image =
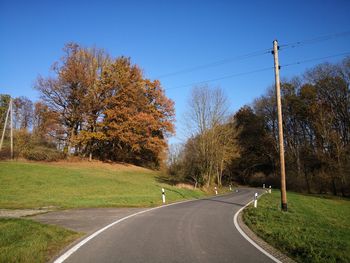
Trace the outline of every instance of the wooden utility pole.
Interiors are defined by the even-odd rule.
[[[8,109],[6,115],[5,122],[3,128],[2,135],[0,143],[0,151],[2,148],[3,142],[6,130],[8,119],[10,112],[11,108],[11,104],[9,104]]]
[[[280,160],[281,182],[281,207],[282,211],[287,211],[287,204],[286,185],[285,166],[284,149],[283,132],[282,109],[281,104],[280,81],[279,72],[280,66],[279,68],[278,51],[278,44],[277,40],[273,40],[273,49],[272,53],[274,56],[275,81],[276,93],[276,97],[278,114],[279,146]]]
[[[13,101],[11,97],[10,102],[10,141],[11,147],[10,145],[11,149],[11,158],[12,160],[14,156],[13,151]]]

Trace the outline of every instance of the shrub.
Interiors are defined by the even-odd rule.
[[[9,159],[11,158],[11,154],[10,147],[3,147],[1,151],[0,152],[0,160],[4,160]]]
[[[52,148],[45,147],[39,146],[37,146],[30,149],[29,149],[23,154],[25,159],[36,161],[57,161],[65,158],[65,157],[64,153]]]

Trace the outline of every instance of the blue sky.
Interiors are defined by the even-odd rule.
[[[165,74],[237,56],[259,50],[270,48],[274,39],[278,39],[280,45],[330,34],[350,31],[350,1],[345,0],[299,1],[208,1],[204,0],[154,1],[32,1],[0,0],[0,93],[6,93],[15,96],[26,96],[34,100],[38,100],[38,94],[32,87],[38,75],[48,76],[51,64],[62,56],[62,49],[65,43],[73,41],[87,47],[92,46],[103,48],[113,56],[128,56],[144,70],[145,76],[152,79]],[[167,95],[175,101],[178,135],[170,140],[175,143],[181,139],[182,121],[185,112],[191,86],[176,88],[201,81],[273,66],[272,54],[267,54],[240,61],[234,61],[217,66],[191,72],[160,78]],[[228,95],[232,112],[243,105],[250,103],[265,92],[266,88],[274,83],[273,70],[224,79],[208,84],[222,87]],[[350,52],[350,35],[279,52],[281,65],[311,58],[323,57],[344,52]],[[302,73],[322,60],[281,69],[281,77],[289,77]],[[342,57],[326,59],[331,62],[338,62]]]

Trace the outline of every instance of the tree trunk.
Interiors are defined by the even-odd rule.
[[[301,177],[301,163],[300,158],[299,149],[297,149],[296,157],[297,169],[297,173],[298,177]]]
[[[305,166],[304,169],[304,175],[307,188],[308,195],[309,194],[311,194],[310,182],[309,181],[308,175],[305,169]]]
[[[75,138],[76,130],[75,124],[73,124],[71,128],[71,129],[68,139],[68,155],[70,156],[72,152],[73,146],[73,142]]]
[[[332,185],[333,195],[335,195],[336,197],[337,193],[335,178],[334,177],[332,180]]]
[[[341,181],[341,189],[342,197],[346,197],[345,186],[344,188],[345,183],[342,179]]]
[[[210,183],[211,178],[210,173],[207,173],[207,179],[208,177],[207,182],[207,186],[209,189]]]

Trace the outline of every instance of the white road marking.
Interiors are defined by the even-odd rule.
[[[199,199],[195,199],[193,200],[187,200],[170,204],[166,205],[164,205],[148,209],[132,214],[115,221],[108,225],[95,232],[81,241],[63,254],[58,258],[53,262],[55,263],[61,263],[63,262],[81,247],[95,237],[106,230],[115,225],[132,217],[151,211],[161,208],[183,203],[188,202],[195,201]]]
[[[251,201],[243,207],[238,210],[235,214],[233,220],[234,224],[236,228],[242,236],[256,248],[264,254],[275,262],[278,263],[283,263],[261,247],[245,234],[243,230],[239,226],[237,218],[238,218],[238,214],[245,208],[255,200],[253,200]]]
[[[154,210],[161,208],[183,203],[195,201],[208,198],[210,197],[205,197],[203,198],[195,199],[182,201],[169,204],[156,207],[144,210],[130,215],[122,218],[106,226],[95,232],[81,241],[63,254],[53,262],[56,263],[60,263],[64,262],[64,261],[81,247],[89,241],[104,231],[113,226],[125,220],[135,216],[141,214]],[[227,195],[227,192],[226,194],[219,195],[216,197]]]
[[[127,216],[115,221],[108,225],[95,232],[81,241],[77,244],[71,248],[55,260],[54,263],[61,263],[63,262],[74,253],[81,247],[95,237],[111,227],[115,225],[132,217],[151,211],[165,207],[183,203],[197,201],[202,199],[194,199],[195,200],[187,200],[183,201],[160,206],[144,210]],[[237,222],[237,216],[240,212],[242,210],[252,202],[252,201],[240,209],[236,213],[234,216],[234,224],[237,229],[244,238],[246,239],[254,246],[260,251],[276,262],[279,263],[283,263],[264,250],[253,241],[242,231]],[[219,195],[219,196],[223,196],[227,194],[221,194],[223,195]],[[203,198],[204,199],[209,197],[207,197]]]

